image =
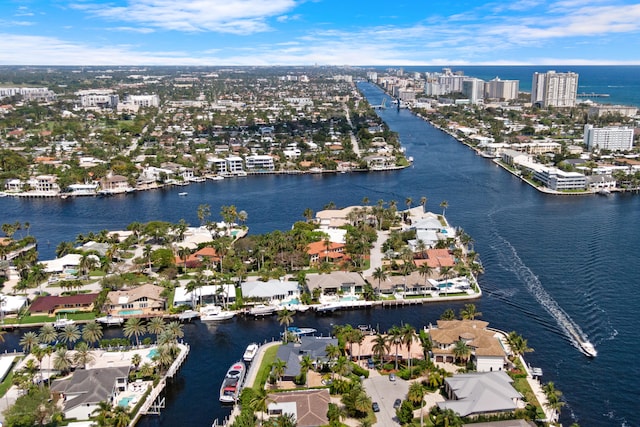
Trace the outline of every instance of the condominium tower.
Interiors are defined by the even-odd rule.
[[[553,70],[546,73],[534,73],[532,82],[531,101],[533,105],[537,105],[543,108],[550,107],[574,107],[576,102],[578,83],[578,74],[572,72],[562,73],[557,73]]]

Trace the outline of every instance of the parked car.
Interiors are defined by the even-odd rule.
[[[390,373],[389,376],[389,380],[393,382],[396,381],[396,375],[394,373]]]
[[[401,398],[400,400],[399,398],[395,400],[394,403],[393,407],[394,409],[398,409],[401,405],[402,403]]]
[[[374,412],[379,412],[380,410],[379,406],[377,402],[373,402],[372,404],[372,408]]]
[[[367,361],[367,365],[369,369],[374,369],[375,367],[375,365],[373,359],[368,359]]]

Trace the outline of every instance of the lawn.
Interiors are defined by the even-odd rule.
[[[542,409],[540,404],[526,379],[527,378],[514,378],[514,388],[524,396],[525,401],[535,406],[536,406],[537,412],[536,412],[539,419],[544,419],[545,417],[544,411]]]
[[[46,323],[53,322],[56,320],[54,317],[44,316],[25,316],[19,319],[12,318],[10,319],[5,319],[5,324],[23,324],[42,323]],[[78,313],[70,313],[66,314],[67,318],[75,320],[91,320],[96,318],[96,314],[93,312],[80,312]]]
[[[10,369],[4,380],[0,385],[0,397],[4,396],[5,394],[12,385],[13,377],[13,373],[14,375],[13,369]],[[13,362],[12,367],[17,363],[20,358],[21,357],[16,357]]]
[[[269,374],[271,370],[271,366],[275,360],[277,352],[279,345],[276,345],[267,349],[263,357],[254,383],[251,387],[255,390],[259,390],[264,387],[267,381]]]

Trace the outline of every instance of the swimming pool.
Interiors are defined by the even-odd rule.
[[[453,287],[454,285],[453,283],[447,282],[448,283],[444,283],[438,284],[438,288],[441,289],[445,289],[445,288],[449,289]]]
[[[151,349],[147,355],[147,358],[152,359],[157,355],[158,351],[158,350],[154,348],[155,349]]]
[[[133,396],[128,396],[130,397],[125,397],[119,400],[121,401],[118,402],[118,406],[125,407],[127,407],[129,404],[132,399],[133,401]]]
[[[119,312],[119,314],[124,316],[129,315],[139,315],[143,314],[143,310],[123,310]]]
[[[358,296],[345,296],[340,298],[340,301],[350,302],[351,301],[356,301],[360,299]]]
[[[299,299],[295,298],[293,299],[281,302],[280,306],[281,305],[296,305],[300,304],[300,303]]]

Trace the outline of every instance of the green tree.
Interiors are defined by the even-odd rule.
[[[143,319],[139,318],[129,318],[125,323],[123,330],[124,335],[130,339],[133,335],[136,340],[136,346],[139,346],[139,337],[146,332],[146,327]]]
[[[413,418],[413,408],[411,403],[407,400],[402,402],[400,407],[396,409],[396,415],[401,425],[406,425],[412,422]]]
[[[441,314],[440,319],[441,320],[455,320],[456,316],[455,317],[455,313],[452,308],[448,308]]]
[[[54,354],[53,363],[53,368],[63,373],[63,375],[67,373],[71,368],[73,364],[72,359],[67,349],[62,347],[57,349]]]
[[[388,330],[386,338],[387,342],[391,345],[395,346],[395,370],[399,369],[398,368],[399,348],[403,343],[402,332],[400,328],[394,325]]]
[[[95,360],[95,356],[91,352],[86,342],[80,342],[75,347],[75,352],[73,356],[73,361],[75,365],[80,367],[84,369],[88,363],[89,364]]]
[[[31,352],[34,347],[38,345],[39,341],[37,333],[31,331],[24,334],[18,344],[22,347],[24,353],[27,354]]]
[[[90,321],[84,325],[82,332],[82,339],[90,344],[97,343],[103,336],[102,326],[95,321]]]
[[[460,316],[462,319],[469,320],[474,320],[478,317],[479,317],[483,316],[481,312],[477,311],[475,304],[470,303],[472,304],[465,304],[464,308],[460,311]]]
[[[32,387],[27,393],[17,398],[16,402],[4,412],[4,419],[5,425],[12,427],[27,427],[36,426],[57,425],[63,418],[58,408],[53,400],[49,388],[44,388]]]
[[[81,336],[79,328],[76,324],[67,324],[58,334],[59,340],[63,343],[68,345],[73,345]]]

